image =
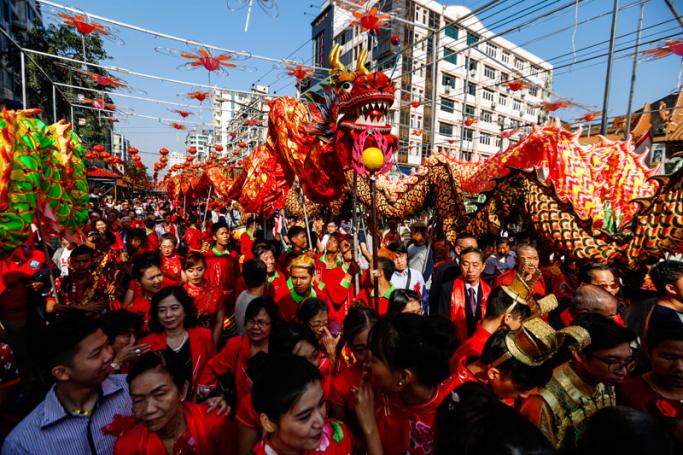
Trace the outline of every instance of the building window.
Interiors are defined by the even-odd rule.
[[[415,115],[411,115],[410,118],[410,128],[415,128]]]
[[[442,86],[447,87],[451,89],[455,89],[456,87],[456,77],[449,74],[443,73],[442,76]]]
[[[480,117],[483,122],[492,123],[492,112],[484,110],[481,111],[481,115]]]
[[[500,148],[502,145],[502,139],[501,137],[497,137],[496,140],[496,147]]]
[[[524,70],[524,61],[516,57],[514,60],[514,67],[519,70]]]
[[[506,52],[503,52],[502,57],[502,62],[508,64],[510,60],[510,53]]]
[[[465,128],[463,132],[463,140],[467,142],[472,142],[473,138],[473,130],[468,128]]]
[[[468,117],[474,117],[475,113],[475,109],[474,106],[469,105],[465,105],[465,115]]]
[[[444,59],[445,61],[453,64],[457,64],[457,56],[456,51],[451,49],[447,47],[444,47]]]
[[[505,117],[499,114],[498,117],[498,122],[497,122],[501,130],[505,129],[506,119]]]
[[[517,111],[521,110],[521,102],[518,100],[514,99],[513,102],[513,110],[516,111]]]
[[[533,86],[529,88],[528,91],[531,96],[537,96],[538,90],[538,88],[534,86]]]
[[[476,96],[476,88],[477,88],[476,84],[472,83],[473,82],[468,82],[467,87],[467,92],[469,95]]]
[[[314,59],[315,57],[314,64],[317,66],[324,66],[324,50],[325,36],[324,32],[319,33],[314,40],[315,44],[315,50]]]
[[[446,136],[452,136],[453,134],[453,125],[447,123],[439,122],[439,134]]]
[[[529,104],[527,107],[526,113],[531,116],[534,116],[535,114],[535,109],[533,105]]]
[[[453,24],[451,24],[445,27],[445,34],[446,36],[454,39],[458,39],[458,27]]]
[[[503,82],[508,81],[509,77],[508,73],[502,72],[501,70],[500,75],[500,81]]]
[[[491,135],[485,133],[481,133],[479,140],[480,143],[486,145],[491,145],[491,139],[492,139]]]
[[[495,79],[496,77],[496,71],[494,68],[485,65],[484,68],[484,76],[487,78],[491,79]]]
[[[495,59],[496,57],[497,59],[497,51],[498,49],[496,47],[489,43],[486,43],[486,55]]]
[[[476,71],[477,67],[477,61],[473,60],[470,61],[470,59],[466,57],[465,58],[465,68],[467,69]]]
[[[494,102],[494,92],[490,90],[486,89],[484,89],[482,95],[483,99],[492,102]]]
[[[499,95],[498,99],[498,103],[502,106],[506,106],[507,102],[507,96],[503,95]]]
[[[441,110],[448,113],[453,113],[454,111],[454,101],[441,97]]]
[[[466,42],[468,46],[471,45],[476,44],[479,40],[479,35],[475,34],[477,33],[467,32],[467,37]]]

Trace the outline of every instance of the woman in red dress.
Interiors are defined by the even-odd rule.
[[[139,290],[133,294],[135,295],[129,303],[124,303],[123,308],[128,311],[138,314],[143,318],[143,333],[149,329],[150,315],[150,303],[154,294],[158,292],[162,287],[163,279],[163,274],[160,267],[160,260],[157,253],[149,252],[138,257],[134,260],[132,272],[132,277],[134,280],[130,286]]]
[[[222,331],[225,307],[225,295],[220,288],[208,284],[204,277],[206,270],[206,259],[200,252],[190,252],[185,259],[183,268],[187,281],[184,287],[187,292],[194,300],[195,306],[197,310],[197,326],[211,330],[215,346],[218,342]]]
[[[177,246],[177,240],[174,234],[166,233],[161,236],[159,244],[159,250],[161,258],[161,269],[164,275],[164,287],[169,286],[178,286],[187,281],[183,275],[182,263],[180,255],[178,255],[176,250]]]
[[[236,454],[236,442],[234,426],[224,413],[226,409],[212,410],[208,404],[200,405],[184,400],[188,384],[165,366],[161,357],[148,353],[131,370],[128,376],[129,390],[132,400],[132,406],[135,420],[117,415],[114,422],[102,430],[108,433],[116,433],[120,435],[114,447],[114,455],[205,454]]]
[[[323,301],[316,298],[311,298],[304,301],[297,310],[297,320],[310,328],[317,338],[321,348],[319,358],[319,368],[324,376],[331,375],[335,369],[337,357],[336,348],[340,338],[340,334],[333,335],[328,328],[328,305]]]
[[[345,425],[341,422],[327,418],[326,407],[320,372],[304,358],[293,355],[284,355],[272,358],[263,363],[261,370],[255,373],[255,379],[253,391],[253,405],[263,425],[265,436],[251,451],[256,455],[302,454],[321,454],[350,455],[352,451],[351,437]]]
[[[208,329],[196,327],[196,310],[192,299],[182,287],[176,286],[163,289],[153,296],[150,312],[152,333],[141,340],[141,344],[148,344],[153,352],[159,352],[163,355],[166,365],[172,373],[180,376],[189,384],[188,397],[194,398],[199,378],[205,366],[214,353],[214,345],[212,335]]]
[[[370,331],[369,342],[371,355],[372,387],[368,376],[362,378],[357,397],[356,413],[366,439],[369,454],[381,452],[388,455],[408,454],[417,455],[431,454],[434,442],[433,427],[437,408],[459,382],[450,381],[450,359],[457,344],[453,325],[450,321],[407,313],[402,313],[389,318],[381,318]]]

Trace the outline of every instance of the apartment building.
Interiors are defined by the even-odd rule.
[[[212,139],[212,130],[208,129],[200,129],[196,128],[190,128],[185,140],[185,146],[186,150],[191,147],[196,148],[195,160],[199,162],[208,159],[209,153],[213,150],[210,150],[210,146]]]
[[[390,120],[394,125],[393,131],[400,139],[398,165],[419,165],[433,150],[452,154],[466,160],[478,160],[488,157],[505,148],[521,134],[529,130],[532,124],[545,122],[547,114],[537,107],[543,101],[549,101],[552,85],[552,64],[488,30],[466,7],[459,5],[445,5],[429,0],[384,0],[378,4],[391,18],[374,41],[357,26],[350,25],[355,19],[351,12],[359,10],[358,0],[340,0],[323,4],[320,15],[311,23],[315,65],[327,66],[327,57],[334,43],[342,46],[340,61],[347,65],[354,65],[361,48],[371,49],[372,68],[379,67],[396,82],[397,93]],[[397,58],[397,47],[391,44],[392,35],[401,39],[401,55]],[[505,82],[522,81],[522,87],[507,87]],[[500,137],[503,130],[507,133],[518,132],[508,137]]]
[[[232,159],[232,150],[239,150],[241,154],[245,156],[256,146],[265,142],[267,130],[267,119],[269,108],[264,101],[269,93],[269,87],[255,84],[250,92],[237,90],[221,89],[214,91],[213,100],[213,144],[219,144],[223,146],[223,155],[229,154]],[[245,147],[239,147],[240,143],[244,143]]]

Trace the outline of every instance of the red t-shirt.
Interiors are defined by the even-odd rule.
[[[662,423],[665,427],[671,431],[676,430],[678,423],[683,417],[683,403],[679,400],[668,399],[655,391],[641,375],[636,377],[628,378],[622,383],[617,390],[617,400],[618,404],[633,408],[653,417]]]
[[[379,297],[378,302],[379,306],[377,310],[380,316],[386,315],[388,311],[390,297],[394,290],[393,284],[388,291],[383,295]],[[361,290],[356,297],[357,300],[361,300],[367,305],[374,308],[374,292],[372,288],[367,288]]]
[[[456,349],[451,359],[452,371],[456,368],[461,359],[466,359],[470,357],[480,357],[484,347],[491,334],[479,324],[478,324],[476,329],[472,336]]]
[[[226,253],[222,254],[214,248],[206,253],[205,256],[207,267],[204,278],[209,285],[218,287],[223,290],[229,305],[234,305],[236,297],[234,293],[236,286],[237,278],[239,274],[239,265],[231,253]]]
[[[241,253],[244,257],[244,261],[248,260],[253,258],[252,249],[253,244],[254,240],[253,236],[249,235],[246,231],[241,234],[240,239],[240,249]]]
[[[42,269],[45,263],[45,254],[40,250],[21,247],[23,249],[16,254],[22,254],[26,259],[16,262],[10,258],[0,261],[0,319],[5,320],[13,320],[25,318],[27,305],[28,291],[26,288],[26,281]]]
[[[397,394],[389,396],[382,393],[375,393],[376,407],[376,418],[383,449],[386,455],[401,455],[405,454],[418,455],[432,454],[434,439],[433,427],[437,409],[445,398],[449,398],[452,390],[461,383],[452,375],[438,386],[433,397],[426,402],[418,405],[406,406]]]
[[[323,433],[319,447],[314,450],[302,450],[298,452],[302,455],[352,455],[353,449],[350,434],[344,423],[330,419],[327,419],[323,428]],[[280,454],[270,443],[267,435],[252,449],[251,454],[256,455],[278,455]]]

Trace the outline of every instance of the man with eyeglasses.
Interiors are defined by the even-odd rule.
[[[573,325],[583,327],[590,335],[590,345],[579,351],[572,351],[570,361],[556,368],[551,379],[546,386],[527,398],[519,411],[536,424],[556,448],[574,448],[587,419],[599,410],[616,404],[615,386],[621,383],[635,367],[636,362],[632,355],[630,344],[635,338],[636,334],[603,315],[590,313],[581,315],[574,320]]]

